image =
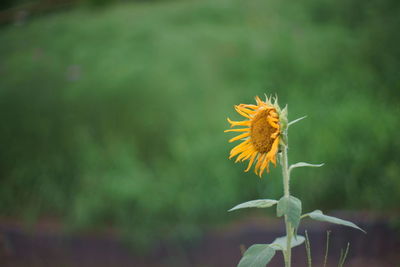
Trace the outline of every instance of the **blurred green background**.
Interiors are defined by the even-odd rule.
[[[134,237],[134,244],[144,248],[158,238],[193,239],[207,226],[228,223],[247,214],[227,214],[227,210],[238,203],[257,198],[279,198],[282,194],[279,168],[260,180],[252,172],[243,173],[246,164],[236,164],[226,158],[234,145],[227,142],[232,135],[222,133],[229,126],[225,118],[239,119],[233,108],[234,104],[253,102],[256,95],[278,94],[281,105],[288,103],[291,121],[306,114],[308,118],[290,129],[290,162],[302,161],[327,164],[322,168],[293,171],[292,193],[303,201],[304,211],[320,208],[324,210],[345,209],[398,214],[400,198],[400,141],[399,137],[400,93],[399,73],[400,65],[400,37],[398,33],[400,2],[396,0],[349,1],[303,0],[290,3],[276,0],[150,1],[129,2],[85,1],[68,10],[20,16],[14,21],[0,26],[0,213],[2,218],[14,218],[30,223],[42,218],[56,218],[72,231],[113,226],[127,239]]]

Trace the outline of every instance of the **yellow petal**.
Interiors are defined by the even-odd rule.
[[[257,113],[257,111],[251,110],[244,107],[240,105],[236,106],[237,108],[246,113],[250,115]]]
[[[239,128],[241,129],[237,128],[239,129],[230,129],[223,131],[226,132],[241,132],[250,131],[250,128]]]
[[[246,132],[248,133],[244,133],[237,136],[229,140],[230,143],[235,141],[238,140],[239,140],[246,137],[250,136],[250,132]]]
[[[251,148],[249,149],[248,149],[244,151],[243,152],[243,153],[238,156],[235,162],[236,163],[240,161],[243,161],[249,158],[255,150]]]
[[[269,152],[271,156],[271,161],[274,165],[275,167],[276,165],[276,155],[278,151],[279,142],[279,138],[277,138],[272,145],[270,152]]]
[[[266,168],[268,173],[269,171],[269,160],[270,162],[269,154],[267,154],[262,164],[261,164],[259,177],[260,175],[260,178],[265,170]]]
[[[239,108],[238,106],[235,106],[235,109],[238,113],[244,117],[251,119],[251,116],[250,116],[240,109]]]
[[[264,159],[264,157],[267,155],[265,154],[259,154],[258,159],[257,157],[257,162],[255,166],[255,170],[254,170],[257,175],[258,175],[258,170],[261,164]]]
[[[273,117],[276,118],[278,118],[278,115],[275,111],[271,110],[269,114]]]
[[[273,139],[277,138],[277,137],[279,133],[279,131],[276,132],[272,134],[271,135],[272,140]]]
[[[275,118],[271,116],[269,116],[268,119],[273,122],[277,122],[280,120],[277,118]]]
[[[247,168],[245,171],[246,172],[248,172],[250,169],[258,153],[259,152],[254,152],[251,157]]]
[[[260,107],[256,105],[246,104],[241,104],[238,106],[246,107],[244,108],[249,108],[255,110],[256,110]]]
[[[260,105],[264,103],[265,104],[257,95],[255,98],[255,99],[258,105]]]
[[[269,124],[273,127],[279,129],[279,125],[277,123],[273,121],[273,118],[269,117],[267,119]]]
[[[247,143],[243,142],[243,143],[237,146],[231,150],[229,158],[230,159],[236,155],[252,147],[252,144]]]
[[[238,145],[234,147],[231,151],[232,152],[233,152],[246,146],[250,145],[250,140],[248,139],[244,141]]]
[[[252,148],[252,146],[250,145],[247,146],[242,148],[232,152],[232,150],[229,157],[229,159],[230,159],[239,154],[247,150]]]
[[[231,125],[231,127],[236,126],[250,126],[250,123],[252,122],[248,121],[233,121],[228,118],[227,119],[228,121]]]
[[[272,155],[275,155],[277,153],[278,149],[279,142],[279,138],[276,138],[273,143],[271,147],[271,150],[270,151]]]

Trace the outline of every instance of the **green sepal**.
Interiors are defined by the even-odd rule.
[[[284,133],[280,135],[280,143],[282,146],[286,146],[287,148],[288,144],[288,139],[286,134],[284,131]]]
[[[288,118],[287,119],[288,113],[287,104],[283,109],[279,111],[279,121],[281,128],[281,132],[285,132],[289,125]]]

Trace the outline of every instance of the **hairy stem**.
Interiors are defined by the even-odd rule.
[[[283,144],[282,149],[281,161],[283,178],[284,196],[289,198],[290,194],[289,186],[290,180],[288,166],[287,146]],[[293,228],[288,220],[287,215],[285,215],[286,234],[287,238],[286,248],[286,252],[284,253],[285,267],[290,267],[291,265],[291,241],[293,232]],[[287,139],[287,133],[283,133],[286,135],[286,141]]]
[[[312,267],[312,260],[311,251],[310,242],[307,230],[305,232],[306,239],[305,243],[307,256],[308,263],[308,267]]]
[[[283,177],[284,192],[284,196],[288,197],[290,196],[289,183],[289,176],[288,165],[287,146],[282,146],[282,152],[281,161]]]

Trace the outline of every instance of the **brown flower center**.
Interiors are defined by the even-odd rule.
[[[270,109],[261,111],[253,118],[250,131],[251,135],[251,140],[255,149],[260,153],[266,153],[270,151],[273,143],[275,139],[270,136],[278,130],[271,126],[268,120]]]

